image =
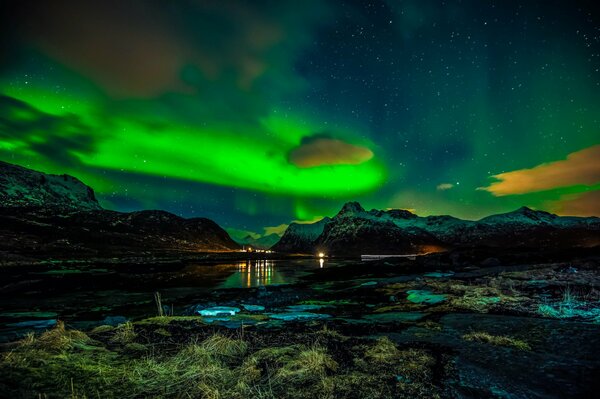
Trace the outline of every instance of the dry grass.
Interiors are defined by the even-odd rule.
[[[104,343],[92,340],[85,333],[65,329],[62,323],[56,328],[37,337],[30,335],[12,352],[4,354],[0,360],[0,386],[12,386],[16,389],[10,396],[88,398],[92,397],[113,398],[249,398],[269,399],[280,398],[308,399],[317,398],[394,398],[401,397],[428,398],[437,397],[438,388],[431,384],[432,369],[436,362],[427,351],[419,349],[401,349],[385,337],[367,345],[352,346],[345,337],[333,330],[326,329],[305,335],[304,339],[313,343],[252,348],[248,341],[217,334],[200,341],[178,346],[174,344],[167,348],[142,344],[132,324],[121,325],[104,338]]]
[[[324,379],[328,373],[336,370],[338,366],[337,364],[326,351],[323,347],[315,346],[316,347],[304,348],[297,351],[291,359],[280,367],[275,374],[275,380],[284,384],[289,383],[305,383],[313,381],[319,381]]]
[[[20,343],[24,346],[33,349],[48,351],[48,352],[55,353],[75,348],[85,349],[91,347],[89,346],[95,342],[84,333],[77,330],[67,330],[65,327],[64,322],[59,321],[54,328],[43,333],[40,336],[36,337],[32,334],[27,335]]]
[[[112,339],[113,342],[118,343],[125,345],[130,343],[134,341],[137,336],[135,332],[133,324],[130,322],[126,322],[126,323],[119,325],[116,329]]]
[[[498,336],[492,335],[486,332],[470,332],[472,333],[465,334],[462,338],[466,340],[471,341],[486,343],[499,346],[504,346],[513,347],[517,349],[527,351],[531,350],[531,346],[525,341],[510,337],[506,336]]]
[[[202,342],[201,346],[209,353],[216,357],[227,358],[240,358],[244,356],[248,349],[248,345],[245,341],[237,339],[233,339],[219,334],[215,334]]]
[[[398,360],[400,353],[395,344],[387,337],[383,337],[378,339],[375,344],[368,348],[365,352],[365,356],[369,359],[374,361],[378,363],[385,363],[387,364],[395,362]]]

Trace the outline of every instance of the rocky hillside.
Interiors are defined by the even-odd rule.
[[[49,207],[67,210],[98,210],[102,209],[95,197],[93,189],[83,183],[74,177],[67,175],[55,175],[39,172],[19,166],[0,161],[0,206],[5,207]]]
[[[92,189],[73,177],[49,175],[2,162],[0,180],[0,261],[11,261],[15,259],[81,258],[98,257],[103,258],[119,256],[151,256],[157,254],[197,251],[226,251],[240,248],[221,227],[211,220],[203,218],[185,219],[165,211],[144,211],[124,213],[102,209],[96,200]]]
[[[593,246],[600,245],[600,219],[596,217],[562,217],[541,211],[537,211],[524,207],[512,212],[487,217],[477,221],[462,220],[449,216],[436,216],[420,217],[406,210],[365,210],[356,202],[351,202],[344,205],[340,212],[331,219],[327,218],[311,225],[291,225],[273,249],[280,252],[308,252],[325,251],[332,254],[354,254],[418,253],[458,247],[510,247],[533,248]]]
[[[322,234],[326,225],[332,220],[328,217],[327,217],[317,222],[310,224],[291,223],[286,230],[284,234],[281,238],[272,248],[274,250],[279,252],[298,253],[310,253],[315,251],[316,241]]]

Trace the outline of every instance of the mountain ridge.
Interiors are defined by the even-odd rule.
[[[409,211],[399,209],[366,211],[358,202],[352,201],[343,205],[341,209],[333,218],[317,221],[323,228],[319,236],[305,234],[301,229],[311,229],[311,225],[297,225],[285,231],[280,241],[273,246],[274,250],[282,252],[309,252],[326,251],[333,254],[340,253],[353,254],[374,251],[381,253],[396,253],[419,252],[470,246],[501,247],[545,247],[553,245],[578,246],[600,245],[600,217],[559,216],[543,211],[533,210],[527,207],[522,207],[514,211],[485,217],[475,221],[461,219],[446,215],[420,217]]]
[[[4,207],[38,207],[53,208],[63,210],[99,210],[103,209],[98,202],[93,189],[74,177],[66,174],[60,175],[48,174],[5,162],[0,160],[0,205]]]
[[[163,210],[146,210],[131,212],[121,212],[103,209],[96,199],[93,189],[74,177],[67,175],[52,175],[0,161],[0,259],[27,258],[72,258],[128,256],[152,256],[159,253],[221,251],[239,250],[240,246],[215,222],[206,218],[184,218]]]

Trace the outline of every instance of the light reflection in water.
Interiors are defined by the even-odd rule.
[[[241,278],[242,287],[246,288],[272,284],[274,275],[275,274],[273,261],[269,260],[246,260],[238,263],[238,272]]]
[[[263,260],[245,260],[230,264],[222,265],[224,273],[229,274],[218,287],[221,288],[248,288],[276,284],[287,284],[295,282],[297,277],[304,274],[310,269],[321,268],[325,268],[325,259],[319,259],[317,264],[316,260],[308,259],[300,263],[285,262],[261,259]]]

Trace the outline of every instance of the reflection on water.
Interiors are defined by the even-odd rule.
[[[274,262],[270,260],[244,260],[246,261],[241,261],[236,264],[236,271],[233,273],[222,283],[221,287],[226,288],[235,288],[239,287],[246,288],[275,284],[284,284],[288,282],[284,274],[280,273],[274,265]]]
[[[242,286],[247,288],[251,287],[271,284],[274,272],[273,262],[269,260],[259,260],[253,261],[247,260],[238,263],[238,272],[242,277]]]
[[[222,288],[248,288],[276,284],[286,284],[293,283],[299,274],[304,274],[296,268],[291,269],[289,265],[278,264],[271,260],[264,260],[247,260],[238,262],[235,266],[235,271],[226,278],[219,287]],[[324,268],[324,259],[319,259],[319,267]],[[305,269],[307,265],[303,265],[300,269]]]

